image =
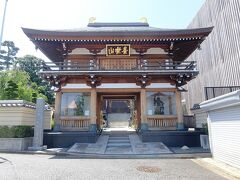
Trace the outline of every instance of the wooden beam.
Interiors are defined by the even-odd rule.
[[[61,92],[70,92],[74,93],[83,92],[91,92],[91,88],[90,87],[88,88],[83,88],[85,89],[81,88],[72,88],[62,89]]]
[[[103,76],[105,75],[101,76],[101,81],[102,85],[104,83],[136,83],[136,78],[139,76],[130,76],[128,75],[124,77],[126,78],[121,78],[123,77],[119,75],[113,76]],[[151,83],[167,83],[174,84],[175,82],[174,80],[170,79],[170,76],[164,76],[158,75],[160,76],[150,76],[151,78]],[[73,75],[75,76],[69,76],[65,84],[69,83],[72,84],[86,84],[86,82],[83,75],[81,76]]]
[[[97,88],[97,92],[108,93],[114,93],[112,92],[118,93],[122,93],[120,94],[126,93],[124,94],[134,92],[139,92],[142,90],[139,88],[128,88],[130,89],[124,88],[118,88],[114,89],[110,88]]]
[[[96,56],[92,55],[88,54],[90,55],[83,55],[73,54],[71,55],[67,55],[66,58],[68,60],[77,60],[82,61],[89,60],[94,58],[107,59],[105,58],[109,59],[110,58],[105,56],[107,55],[103,54],[97,54]],[[162,60],[169,59],[169,55],[167,54],[144,54],[142,57],[149,60],[153,59]],[[122,57],[120,58],[135,59],[140,59],[139,54],[131,54],[131,56],[127,57]],[[111,57],[111,59],[118,59],[121,57],[117,56],[115,57]]]

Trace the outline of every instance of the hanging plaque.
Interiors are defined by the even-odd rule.
[[[130,44],[108,44],[110,45],[106,45],[106,56],[130,56]]]

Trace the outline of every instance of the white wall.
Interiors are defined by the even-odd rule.
[[[204,102],[200,104],[200,107],[208,112],[208,122],[209,132],[210,148],[214,159],[219,160],[235,167],[240,168],[240,90],[209,100]]]
[[[188,92],[182,94],[186,101],[187,109],[190,109],[195,104],[197,104],[205,100],[204,87],[221,86],[240,86],[240,68],[239,64],[240,54],[240,45],[239,41],[240,37],[240,17],[239,13],[240,5],[239,0],[206,0],[202,7],[197,14],[190,24],[188,28],[194,28],[214,26],[214,28],[212,32],[201,45],[201,50],[197,50],[189,56],[188,61],[197,61],[197,69],[199,70],[199,74],[196,78],[192,80],[186,85],[186,89],[188,89]]]

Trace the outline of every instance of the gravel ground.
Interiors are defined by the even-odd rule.
[[[83,180],[91,179],[106,180],[111,179],[116,180],[127,179],[131,180],[171,179],[203,179],[220,180],[224,178],[202,167],[188,159],[84,159],[70,158],[62,156],[18,154],[8,154],[0,153],[0,180],[16,180],[20,179],[27,180],[58,180],[85,179]]]

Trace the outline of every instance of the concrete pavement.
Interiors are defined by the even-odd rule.
[[[235,180],[239,180],[240,178],[240,169],[233,167],[225,163],[215,160],[212,158],[195,158],[197,159],[192,159],[192,161],[203,167],[208,169],[215,173],[220,175],[228,179]]]
[[[47,155],[9,154],[0,153],[0,174],[1,180],[13,180],[17,179],[32,180],[48,180],[83,179],[85,180],[90,179],[108,180],[114,179],[125,180],[131,179],[131,180],[171,179],[203,179],[220,180],[225,178],[208,170],[188,159],[80,159],[71,157]]]

